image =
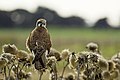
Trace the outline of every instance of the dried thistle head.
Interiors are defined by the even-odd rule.
[[[93,52],[96,52],[94,51],[98,50],[99,47],[97,43],[91,42],[87,44],[86,47],[87,49]]]
[[[49,57],[46,59],[48,60],[47,64],[50,68],[52,65],[52,64],[57,62],[57,59],[53,56]]]
[[[115,64],[119,64],[120,66],[120,51],[119,53],[114,55],[114,57],[113,55],[111,59]]]
[[[47,57],[56,56],[54,57],[58,60],[56,61],[61,61],[62,57],[61,58],[61,53],[55,49],[53,47],[52,49],[51,47],[50,52],[47,56]]]
[[[111,60],[116,59],[120,59],[120,52],[112,56]]]
[[[83,52],[77,53],[79,54],[78,57],[77,62],[80,64],[84,64],[88,63],[88,58],[89,52],[85,51],[81,51]]]
[[[27,60],[29,57],[28,53],[26,51],[22,50],[18,50],[18,52],[16,56],[19,61],[27,61]]]
[[[62,59],[65,59],[70,55],[71,51],[70,53],[69,49],[64,49],[63,51],[62,49],[61,55],[62,53],[61,57],[62,55]]]
[[[33,61],[35,56],[33,54],[29,53],[28,56],[28,58],[22,59],[18,58],[20,59],[18,59],[20,63],[21,61],[26,63],[26,65],[24,66],[31,67],[32,63],[32,61]]]
[[[102,73],[103,79],[108,80],[112,79],[111,78],[110,73],[109,71],[103,71]]]
[[[17,49],[18,50],[16,46],[13,44],[14,45],[6,44],[2,46],[2,52],[6,53],[10,53],[14,55],[18,54],[17,53]]]
[[[28,53],[28,60],[31,64],[35,56],[34,55],[30,53],[29,55]]]
[[[114,70],[110,72],[110,75],[112,79],[115,79],[119,77],[119,70]]]
[[[90,53],[88,56],[89,61],[93,63],[97,63],[99,58],[99,56],[98,55],[94,53]]]
[[[114,70],[115,66],[115,63],[111,60],[109,60],[108,63],[108,70],[110,71]]]
[[[4,53],[2,54],[1,55],[1,56],[7,59],[10,64],[12,60],[12,62],[15,61],[15,57],[16,59],[15,55],[13,55],[9,53]]]
[[[107,70],[108,70],[108,66],[109,66],[107,61],[104,59],[99,59],[98,61],[98,65],[102,71]]]
[[[118,58],[114,58],[116,59],[112,59],[113,62],[120,65],[120,59]]]

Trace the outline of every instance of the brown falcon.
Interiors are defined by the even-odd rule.
[[[42,68],[45,68],[44,62],[41,56],[44,54],[45,54],[45,53],[47,50],[49,55],[51,44],[50,36],[46,27],[46,20],[44,19],[38,19],[36,23],[36,27],[35,28],[30,34],[26,41],[26,45],[29,50],[34,53],[35,57],[32,63],[36,65],[35,66],[36,69],[36,66],[39,66],[37,65],[36,64],[40,64]]]

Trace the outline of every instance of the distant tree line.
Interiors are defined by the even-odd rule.
[[[27,11],[22,9],[18,9],[13,11],[0,11],[0,27],[7,28],[18,27],[25,28],[29,28],[34,26],[37,19],[39,18],[43,18],[47,19],[49,25],[58,25],[62,26],[61,25],[65,27],[66,26],[71,27],[75,26],[80,27],[85,27],[86,25],[86,23],[84,19],[76,16],[73,16],[65,18],[61,17],[54,11],[47,8],[42,7],[38,7],[37,11],[33,13],[31,13]],[[94,28],[109,28],[113,26],[110,26],[107,22],[107,18],[104,18],[99,20],[95,23]]]

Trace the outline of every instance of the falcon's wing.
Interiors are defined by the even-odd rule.
[[[44,42],[46,46],[47,50],[48,48],[49,50],[52,45],[50,38],[50,36],[48,32],[44,37]]]
[[[48,34],[48,38],[49,42],[48,44],[51,48],[52,45],[50,37],[50,34]]]
[[[30,40],[31,32],[29,37],[28,35],[28,38],[26,40],[26,46],[28,50],[32,52],[32,50],[30,48]]]
[[[33,32],[31,32],[29,37],[27,38],[26,42],[26,46],[31,52],[35,49],[36,45],[37,36],[35,35],[35,31]]]

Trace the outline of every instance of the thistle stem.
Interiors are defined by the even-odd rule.
[[[63,77],[65,70],[69,63],[67,62],[68,63],[64,66],[61,77],[63,78]]]

